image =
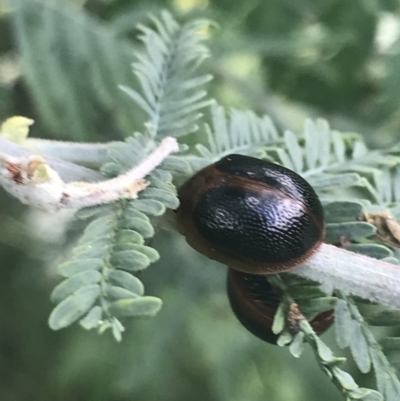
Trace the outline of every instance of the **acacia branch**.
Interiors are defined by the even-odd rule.
[[[347,295],[353,295],[389,306],[395,308],[400,308],[400,267],[396,265],[381,261],[370,257],[345,250],[329,244],[322,244],[318,251],[311,258],[308,262],[293,271],[293,273],[321,283],[327,292],[331,292],[336,289],[340,290]]]
[[[170,153],[179,151],[179,146],[175,138],[167,137],[160,143],[158,147],[139,164],[124,174],[112,179],[94,183],[81,181],[68,183],[63,181],[57,171],[52,168],[42,156],[36,155],[17,157],[0,152],[0,184],[10,193],[19,199],[23,203],[49,211],[54,211],[64,208],[79,208],[108,203],[125,198],[131,199],[136,198],[138,193],[148,185],[144,178],[161,163]]]
[[[104,180],[104,176],[100,172],[81,166],[74,164],[74,163],[44,154],[43,158],[48,166],[55,170],[63,181],[66,182],[78,181],[93,182]],[[18,158],[28,158],[42,152],[33,152],[33,151],[20,146],[4,138],[0,138],[0,154]]]
[[[393,307],[400,308],[400,267],[365,256],[344,250],[331,245],[323,244],[307,263],[293,271],[293,273],[321,283],[328,292],[338,289],[349,295],[354,295]],[[0,153],[11,157],[24,158],[28,161],[26,167],[30,164],[31,168],[38,166],[34,164],[38,162],[49,166],[64,184],[73,181],[82,181],[91,182],[104,180],[103,176],[98,172],[57,158],[46,156],[41,159],[32,158],[34,153],[5,139],[0,138]],[[68,187],[73,189],[73,200],[79,199],[79,203],[67,201],[62,207],[84,207],[89,198],[91,204],[95,204],[109,202],[128,194],[127,187],[129,181],[126,177],[117,181],[120,185],[118,191],[114,191],[110,199],[108,191],[102,191],[102,198],[99,203],[98,198],[91,196],[93,190],[98,191],[100,183],[88,185]],[[52,208],[48,204],[44,206],[48,210],[56,210],[60,208],[59,202],[61,194],[56,202],[57,206]],[[150,171],[161,161],[165,154],[160,158],[156,158],[157,162],[151,161]],[[149,171],[135,171],[135,179]],[[144,188],[143,181],[134,189],[134,193]],[[177,150],[177,145],[171,143],[173,148],[168,147],[168,152]],[[43,201],[39,200],[42,205],[32,202],[27,202],[36,206],[43,207]],[[107,200],[102,199],[105,195]],[[114,180],[112,186],[116,185]],[[103,152],[99,147],[98,151]],[[20,199],[22,198],[13,192]]]

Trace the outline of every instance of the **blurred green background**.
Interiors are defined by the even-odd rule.
[[[209,43],[212,53],[202,70],[215,74],[215,79],[209,86],[210,94],[227,107],[248,108],[270,115],[280,129],[301,130],[306,117],[324,117],[337,129],[359,132],[373,149],[388,146],[400,140],[400,52],[400,6],[397,0],[169,0],[106,0],[10,1],[0,0],[0,121],[15,114],[35,119],[32,135],[44,138],[86,141],[119,140],[142,127],[144,116],[117,88],[117,84],[136,85],[130,66],[139,44],[135,36],[135,24],[146,22],[146,14],[168,8],[181,21],[201,16],[213,19],[219,25]],[[51,332],[46,323],[51,309],[49,294],[59,280],[56,267],[67,255],[82,227],[67,213],[51,215],[27,209],[0,190],[0,401],[91,401],[160,400],[255,401],[342,400],[341,396],[319,369],[308,349],[298,361],[285,350],[261,342],[243,329],[230,311],[225,292],[225,269],[194,253],[178,235],[161,231],[152,244],[166,257],[141,274],[148,294],[160,296],[165,302],[162,311],[152,320],[134,320],[128,323],[123,342],[117,345],[109,333],[99,336],[75,326],[59,332]],[[360,375],[350,361],[346,367],[363,387],[374,386],[373,375]],[[323,337],[335,349],[333,329]]]

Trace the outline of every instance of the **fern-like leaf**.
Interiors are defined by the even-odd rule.
[[[163,11],[160,18],[150,16],[155,29],[142,25],[137,26],[140,32],[139,38],[145,46],[145,51],[136,55],[137,61],[133,64],[133,68],[142,89],[142,94],[126,86],[120,86],[146,113],[150,117],[146,125],[151,137],[179,136],[196,131],[198,127],[196,121],[203,116],[200,110],[212,102],[207,98],[207,92],[200,88],[211,79],[211,75],[195,76],[194,73],[201,62],[210,55],[208,49],[201,43],[205,38],[204,33],[211,23],[207,20],[195,20],[180,26],[168,11]]]
[[[117,37],[117,31],[111,26],[103,26],[87,14],[78,12],[66,4],[58,2],[56,6],[47,1],[35,0],[15,0],[14,22],[21,66],[24,77],[34,101],[35,106],[39,109],[42,121],[54,135],[61,135],[78,140],[91,138],[99,140],[98,133],[104,130],[104,115],[113,122],[112,129],[122,136],[130,135],[140,114],[135,112],[118,89],[117,84],[127,85],[131,80],[130,64],[134,48],[127,40]]]
[[[87,209],[78,212],[79,217],[92,219],[74,250],[72,259],[61,266],[61,272],[68,277],[53,292],[52,299],[58,303],[50,316],[49,325],[55,329],[63,328],[78,320],[85,329],[97,328],[101,332],[111,327],[116,340],[120,340],[124,328],[119,318],[128,316],[153,315],[160,309],[161,299],[145,296],[143,286],[134,273],[144,269],[159,258],[158,252],[145,244],[146,239],[153,236],[155,219],[163,214],[167,208],[175,209],[178,205],[175,188],[172,183],[172,172],[189,173],[191,168],[186,161],[176,156],[169,156],[161,167],[156,169],[146,178],[150,185],[140,193],[138,199],[129,201],[125,200],[109,205]],[[105,176],[110,177],[120,174],[137,164],[156,146],[155,138],[171,135],[180,135],[193,131],[199,110],[210,102],[205,99],[205,92],[197,88],[210,77],[193,77],[192,72],[209,52],[201,43],[200,31],[208,26],[208,21],[197,20],[180,27],[168,12],[163,12],[160,19],[152,17],[153,29],[140,25],[141,37],[147,51],[139,56],[133,67],[143,89],[143,96],[130,88],[123,88],[149,115],[147,136],[136,134],[125,143],[116,142],[109,145],[107,151],[108,160],[100,170]]]
[[[144,295],[144,286],[134,274],[146,268],[152,263],[159,259],[159,253],[144,242],[155,234],[154,225],[158,216],[162,215],[167,208],[175,209],[178,205],[175,188],[172,183],[172,174],[161,167],[154,170],[148,178],[149,185],[134,201],[122,200],[109,205],[99,206],[78,211],[76,216],[81,219],[91,219],[73,252],[71,259],[60,266],[60,272],[67,278],[55,288],[51,297],[57,304],[50,317],[49,324],[54,329],[60,329],[68,326],[78,320],[85,329],[95,328],[102,332],[110,327],[116,339],[120,340],[124,327],[119,319],[131,316],[152,316],[158,312],[162,304],[160,299]],[[125,143],[115,142],[108,147],[108,162],[103,165],[102,172],[109,177],[121,173],[136,164],[155,148],[157,143],[137,133]]]
[[[373,369],[375,373],[378,389],[386,401],[397,401],[400,397],[400,381],[396,375],[394,367],[391,365],[383,352],[381,347],[370,330],[369,325],[359,311],[355,303],[349,297],[340,296],[335,313],[335,319],[336,333],[339,345],[343,348],[349,347],[353,357],[357,365],[361,372],[366,373]],[[398,323],[399,319],[399,311],[389,311],[385,310],[369,317],[370,323],[377,325],[382,325]],[[386,342],[387,348],[391,348],[393,344],[395,348],[398,342],[390,340]]]

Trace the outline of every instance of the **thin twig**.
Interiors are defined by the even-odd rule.
[[[42,156],[45,161],[52,169],[56,171],[64,182],[80,181],[93,182],[104,180],[104,176],[99,172],[85,167],[79,166],[73,163],[49,156]],[[32,151],[18,145],[4,138],[0,138],[0,153],[8,156],[20,158],[28,158],[36,154]]]
[[[127,198],[131,199],[137,197],[138,192],[146,188],[147,184],[144,178],[166,158],[170,153],[178,151],[179,147],[175,138],[167,137],[160,144],[144,161],[126,173],[112,179],[96,183],[78,182],[64,183],[57,172],[51,168],[41,156],[15,157],[0,153],[0,183],[5,189],[24,203],[49,211],[54,211],[64,208],[80,208],[107,203],[120,199]]]

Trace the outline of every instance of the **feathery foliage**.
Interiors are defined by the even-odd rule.
[[[145,52],[136,54],[137,61],[133,65],[134,71],[140,83],[143,95],[126,86],[120,87],[148,114],[149,120],[146,124],[147,129],[152,137],[178,136],[197,131],[196,121],[202,117],[201,109],[210,104],[211,100],[207,99],[207,93],[200,88],[213,77],[210,75],[194,76],[194,73],[203,60],[209,57],[209,49],[200,42],[206,38],[205,33],[210,24],[208,20],[194,20],[181,26],[176,22],[168,12],[163,11],[160,19],[150,17],[156,29],[141,25],[137,26],[140,32],[139,38],[145,46]]]
[[[330,349],[316,334],[308,322],[310,319],[310,299],[316,300],[318,295],[313,295],[313,299],[308,297],[316,291],[310,291],[306,286],[304,291],[299,292],[295,287],[289,286],[278,276],[273,276],[268,280],[281,289],[284,295],[281,303],[276,313],[273,324],[273,330],[275,334],[279,334],[278,345],[289,345],[289,350],[293,356],[298,358],[301,354],[303,350],[303,340],[307,341],[313,350],[315,355],[323,370],[346,398],[346,401],[354,401],[358,400],[371,401],[383,401],[382,395],[373,390],[359,387],[351,376],[338,367],[345,361],[345,358],[335,357],[333,353]],[[294,336],[288,327],[287,317],[290,305],[299,302],[299,309],[305,318],[299,324],[299,332]],[[338,299],[332,298],[326,303],[326,309],[331,309]],[[297,281],[297,289],[302,288]],[[321,297],[318,303],[321,304]],[[312,318],[316,314],[311,314]]]
[[[232,111],[231,118],[227,119],[225,111],[219,106],[214,106],[212,110],[213,130],[207,126],[209,149],[203,145],[196,146],[201,158],[187,158],[193,166],[208,164],[230,153],[236,152],[253,155],[281,164],[305,176],[321,196],[326,216],[326,238],[328,242],[340,244],[345,237],[343,248],[392,263],[399,264],[399,260],[389,247],[379,243],[375,236],[377,229],[373,224],[358,220],[362,214],[369,211],[390,209],[394,215],[400,206],[396,186],[400,161],[397,150],[370,153],[361,138],[357,135],[332,131],[325,120],[306,121],[303,137],[298,137],[288,130],[281,136],[266,117],[260,118],[249,112]],[[341,298],[336,307],[338,342],[343,347],[349,346],[360,372],[368,373],[373,365],[376,374],[379,392],[358,387],[350,375],[338,367],[345,359],[333,357],[332,352],[313,332],[309,325],[302,331],[295,335],[289,327],[286,318],[290,303],[296,302],[301,312],[309,322],[318,314],[335,307],[337,298],[328,296],[313,283],[286,275],[285,282],[279,282],[287,295],[276,314],[273,329],[274,333],[279,334],[278,346],[289,345],[290,352],[297,358],[301,355],[304,339],[311,343],[317,358],[333,381],[341,390],[348,400],[381,400],[396,401],[400,396],[400,383],[394,371],[355,305],[348,297]],[[387,339],[385,343],[389,347],[399,346],[395,339]],[[398,314],[387,319],[398,324]],[[273,277],[269,280],[276,284],[277,278]],[[351,198],[347,192],[350,188],[352,192]],[[349,317],[349,309],[354,314]]]
[[[144,295],[143,284],[132,273],[145,269],[159,258],[158,252],[145,244],[146,239],[154,237],[156,218],[163,215],[167,208],[174,209],[179,205],[171,172],[188,173],[189,167],[186,162],[172,155],[147,178],[150,185],[140,193],[137,200],[115,202],[115,204],[86,209],[78,212],[78,218],[93,218],[73,252],[72,259],[60,266],[60,272],[68,278],[56,287],[51,298],[57,305],[50,316],[49,323],[53,329],[62,329],[80,319],[80,323],[86,330],[95,328],[102,332],[111,327],[116,340],[121,340],[124,327],[118,318],[132,316],[152,316],[161,308],[161,299]],[[198,30],[208,25],[207,21],[197,21],[180,27],[168,12],[164,12],[161,19],[151,18],[156,30],[141,26],[140,30],[144,33],[143,40],[146,44],[147,55],[138,56],[141,61],[134,64],[134,71],[138,76],[147,100],[151,99],[152,112],[147,126],[148,135],[135,134],[124,143],[111,143],[107,150],[108,161],[102,166],[101,171],[106,177],[113,177],[126,171],[144,159],[156,146],[155,137],[162,137],[179,127],[178,134],[194,131],[192,111],[200,108],[210,102],[205,100],[200,103],[196,100],[189,102],[185,97],[187,90],[199,86],[199,82],[207,82],[204,77],[188,79],[182,70],[199,64],[207,53],[206,48],[195,41]],[[172,120],[167,118],[166,111],[171,104],[191,116],[183,125],[179,119]],[[128,88],[123,88],[140,104],[144,100],[138,93]],[[150,63],[156,65],[157,73],[151,74]],[[194,47],[186,48],[186,40],[190,40]],[[178,88],[177,97],[172,92],[172,88]],[[205,98],[205,92],[200,90],[201,97]],[[157,93],[151,92],[147,82]]]
[[[53,133],[77,140],[91,137],[92,133],[101,132],[107,118],[112,118],[113,124],[109,129],[114,129],[124,137],[131,133],[139,114],[132,110],[117,87],[117,83],[126,84],[131,81],[131,72],[129,66],[134,53],[134,47],[127,41],[116,36],[117,32],[105,28],[93,18],[70,7],[45,1],[35,0],[17,0],[13,19],[21,57],[20,61],[24,77],[45,124]],[[43,68],[43,60],[46,60],[46,69]]]
[[[371,331],[368,322],[374,325],[380,325],[393,324],[399,318],[398,314],[394,315],[387,311],[381,311],[374,315],[371,315],[365,320],[358,309],[354,301],[340,294],[341,296],[336,306],[335,313],[335,322],[337,342],[343,348],[349,347],[354,360],[362,373],[367,373],[373,368],[376,377],[377,387],[379,391],[387,401],[394,401],[399,399],[400,395],[400,382],[396,374],[395,368],[390,364],[381,347]],[[396,340],[388,339],[383,339],[383,344],[387,345],[386,350],[396,347]],[[385,315],[385,319],[381,318]]]
[[[132,316],[152,316],[158,312],[162,303],[159,298],[144,295],[144,285],[134,274],[146,268],[152,263],[159,259],[159,253],[153,248],[145,245],[145,239],[154,236],[155,219],[163,214],[167,208],[176,208],[178,204],[175,187],[171,184],[172,174],[162,168],[158,168],[147,178],[150,184],[140,195],[138,199],[129,201],[123,200],[107,205],[83,209],[77,212],[77,217],[81,219],[91,219],[73,252],[71,259],[60,266],[60,273],[67,278],[54,289],[51,297],[52,301],[58,303],[50,316],[49,323],[53,329],[60,329],[68,326],[80,318],[80,325],[86,329],[98,329],[100,333],[111,327],[115,338],[120,341],[124,327],[118,318]],[[103,173],[108,177],[125,171],[136,164],[155,148],[156,143],[137,133],[125,143],[113,143],[108,148],[109,161],[103,167]]]

